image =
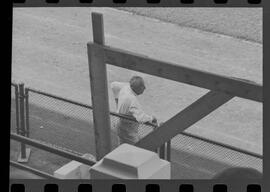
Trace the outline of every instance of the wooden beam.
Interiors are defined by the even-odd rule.
[[[154,131],[140,140],[140,141],[135,144],[136,146],[150,150],[152,150],[160,146],[178,134],[182,132],[189,127],[206,116],[226,102],[234,97],[227,94],[211,91],[205,95],[200,98],[196,101],[183,110],[159,127]]]
[[[137,54],[123,50],[106,46],[100,46],[100,48],[103,48],[105,53],[105,62],[109,64],[128,69],[145,73],[184,83],[215,91],[222,92],[230,95],[252,100],[262,102],[262,85],[252,82],[235,78],[223,76],[178,65],[167,62],[157,60],[150,58],[146,56]],[[99,46],[97,45],[91,44],[91,46]]]
[[[103,18],[102,14],[93,12],[91,15],[92,17],[92,23],[93,35],[93,39],[94,43],[101,45],[104,45],[105,44],[104,27]]]
[[[93,115],[95,135],[96,152],[96,156],[97,160],[99,160],[111,151],[110,121],[109,110],[108,95],[107,78],[107,74],[106,65],[104,61],[104,50],[99,47],[92,47],[87,44],[89,65],[90,83],[92,100],[93,110]],[[104,44],[104,34],[103,19],[101,14],[96,13],[92,13],[92,21],[93,35],[94,43],[102,45]]]

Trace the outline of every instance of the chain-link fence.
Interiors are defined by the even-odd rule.
[[[171,141],[171,162],[177,167],[181,167],[182,169],[186,169],[189,174],[181,175],[181,172],[179,172],[178,178],[194,179],[209,178],[227,168],[232,167],[248,167],[256,169],[261,172],[263,168],[263,162],[262,157],[257,156],[253,155],[247,153],[234,150],[227,147],[222,144],[214,143],[192,135],[187,133],[182,133],[174,137]]]
[[[26,88],[27,101],[26,109],[29,113],[25,119],[29,119],[29,126],[30,138],[37,139],[41,141],[56,145],[57,146],[66,148],[80,154],[89,153],[95,156],[95,135],[94,131],[92,107],[78,102],[73,101],[37,90]],[[141,139],[142,138],[153,130],[153,125],[149,124],[141,124],[130,118],[112,112],[110,113],[111,125],[111,135],[113,148],[118,145],[117,129],[119,121],[123,119],[138,128],[138,133]]]
[[[95,156],[95,137],[93,119],[92,107],[87,105],[30,88],[25,88],[25,118],[26,130],[29,130],[29,137],[37,140],[43,143],[56,148],[60,148],[78,155],[89,153]],[[191,134],[181,133],[172,139],[169,146],[165,150],[173,167],[172,171],[175,178],[196,179],[207,178],[229,167],[236,166],[252,167],[262,172],[262,158],[251,154],[235,150],[222,144],[215,143]],[[111,112],[110,116],[112,131],[112,140],[113,148],[118,145],[117,131],[117,127],[120,120],[124,120],[137,127],[141,139],[155,129],[153,124],[139,124],[135,119]],[[12,83],[11,90],[11,126],[14,132],[19,126],[18,86]]]
[[[29,119],[29,137],[35,139],[63,148],[76,154],[80,154],[89,153],[95,156],[95,142],[93,124],[92,114],[92,110],[90,107],[77,103],[69,101],[63,98],[52,95],[39,91],[27,88],[26,89],[26,94],[28,94],[28,109],[29,113],[25,119]]]

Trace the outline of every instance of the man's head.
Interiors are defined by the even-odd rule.
[[[144,92],[145,88],[145,86],[143,78],[139,76],[133,76],[130,80],[129,82],[130,84],[131,89],[138,95],[140,95]]]

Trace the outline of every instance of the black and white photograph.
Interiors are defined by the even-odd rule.
[[[10,179],[139,179],[201,179],[205,180],[218,179],[228,180],[243,179],[261,179],[263,175],[263,9],[242,7],[119,7],[17,7],[13,9],[12,28],[11,99],[10,120]]]

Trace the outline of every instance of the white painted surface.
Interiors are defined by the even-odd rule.
[[[90,174],[89,172],[90,166],[86,165],[76,161],[72,161],[70,162],[58,169],[54,172],[54,176],[60,179],[90,179]],[[87,154],[86,154],[82,156],[84,157],[87,158],[93,157],[91,155]]]
[[[91,167],[90,172],[91,179],[170,179],[171,172],[170,163],[167,161],[160,159],[156,153],[127,144],[122,144],[117,148],[113,151],[108,154],[101,160]]]

